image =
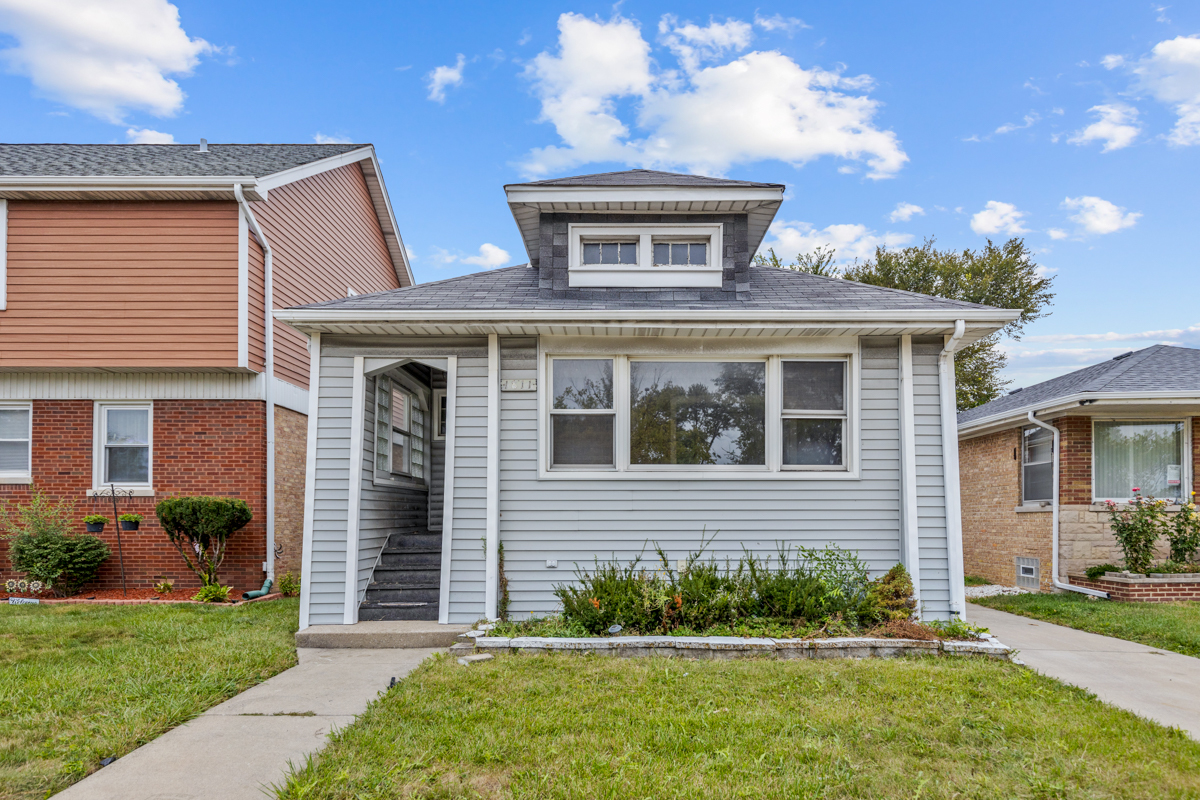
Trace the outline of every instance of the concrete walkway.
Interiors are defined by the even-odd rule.
[[[1200,659],[1123,640],[1086,632],[972,604],[967,613],[967,620],[987,627],[1003,643],[1019,651],[1015,657],[1040,673],[1091,691],[1103,701],[1161,723],[1187,731],[1192,738],[1200,740]]]
[[[403,678],[436,649],[298,649],[299,665],[207,711],[199,717],[159,737],[55,796],[62,800],[214,800],[263,800],[265,787],[282,782],[289,761],[299,766],[304,756],[322,748],[330,731],[347,725],[388,686],[391,677]]]

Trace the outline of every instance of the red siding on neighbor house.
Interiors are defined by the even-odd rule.
[[[361,168],[356,162],[270,191],[267,202],[253,203],[253,211],[272,248],[274,307],[278,309],[347,296],[348,287],[360,295],[400,287]],[[275,376],[307,389],[309,372],[306,337],[284,323],[275,324]],[[251,236],[250,261],[250,367],[259,370],[263,369],[263,257],[258,243]]]
[[[260,588],[264,578],[262,563],[266,559],[265,510],[265,408],[261,401],[199,401],[155,400],[153,416],[153,480],[156,496],[119,499],[119,512],[139,512],[144,518],[138,531],[121,533],[128,587],[150,587],[160,577],[173,578],[177,589],[193,589],[200,584],[161,530],[153,510],[158,499],[179,495],[211,495],[246,499],[255,518],[231,539],[227,557],[219,573],[223,582],[240,592]],[[113,551],[91,589],[121,588],[120,567],[111,500],[85,497],[92,484],[93,401],[81,400],[33,402],[33,486],[0,485],[0,500],[26,502],[33,487],[53,498],[74,501],[77,529],[83,531],[82,517],[93,512],[111,518],[102,535]],[[5,543],[0,543],[0,576],[14,576]]]
[[[0,368],[110,367],[237,367],[237,208],[234,202],[55,202],[13,200],[8,202],[7,281],[7,310],[0,312]]]

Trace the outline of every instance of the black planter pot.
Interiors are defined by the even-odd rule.
[[[98,533],[103,532],[106,523],[85,523],[87,532],[92,533]]]
[[[121,529],[125,531],[136,531],[139,529],[140,521],[128,521],[122,520],[120,523]]]

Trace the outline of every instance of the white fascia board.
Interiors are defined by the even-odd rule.
[[[45,192],[50,191],[76,192],[99,191],[229,191],[232,197],[233,184],[241,184],[248,197],[259,191],[259,181],[255,176],[2,176],[0,180],[0,192],[31,191]]]
[[[512,186],[505,189],[509,204],[546,205],[567,203],[660,202],[725,201],[734,200],[768,202],[781,202],[784,194],[784,188],[737,187],[620,186],[616,187],[548,187]]]
[[[0,199],[0,311],[6,310],[7,304],[7,200]]]
[[[1114,405],[1175,405],[1200,404],[1200,391],[1173,391],[1169,392],[1079,393],[1059,398],[1040,404],[1029,405],[958,425],[958,434],[960,439],[1002,429],[1014,423],[1026,421],[1029,410],[1041,416],[1054,415],[1080,407],[1081,402],[1089,401],[1087,408]]]

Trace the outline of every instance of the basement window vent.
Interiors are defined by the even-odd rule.
[[[1040,560],[1035,558],[1016,557],[1016,584],[1018,587],[1035,589],[1039,588],[1040,580]]]

